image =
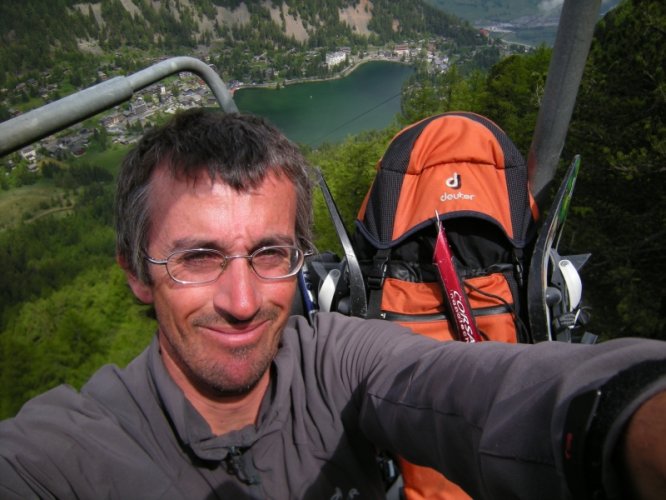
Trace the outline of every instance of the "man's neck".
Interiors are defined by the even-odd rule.
[[[205,395],[195,389],[187,391],[177,380],[176,382],[183,390],[187,399],[203,417],[209,425],[214,434],[221,435],[256,423],[259,409],[269,382],[269,372],[266,372],[257,385],[247,394],[243,395],[212,398]]]
[[[269,370],[265,373],[256,385],[247,393],[242,395],[214,396],[196,386],[169,354],[166,349],[161,349],[161,356],[168,373],[174,381],[181,389],[188,400],[206,421],[215,435],[221,435],[255,423],[258,415],[260,406],[269,383],[270,375]]]

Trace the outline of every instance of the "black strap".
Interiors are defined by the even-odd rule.
[[[367,301],[365,288],[362,271],[352,244],[337,207],[322,173],[320,169],[316,168],[317,179],[330,215],[335,228],[346,258],[349,276],[350,296],[350,315],[360,317],[366,317],[367,311]]]
[[[382,317],[381,305],[384,281],[386,277],[391,251],[390,249],[379,249],[373,258],[372,267],[368,270],[367,274],[369,298],[367,313],[367,318],[378,318]]]

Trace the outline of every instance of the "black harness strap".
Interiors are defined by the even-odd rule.
[[[379,249],[373,258],[372,268],[367,273],[367,279],[369,295],[367,315],[368,318],[382,318],[381,305],[384,281],[386,277],[389,259],[391,253],[391,249]]]

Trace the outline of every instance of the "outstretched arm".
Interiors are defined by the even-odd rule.
[[[666,426],[666,409],[657,408],[650,411],[650,419],[661,420],[649,436],[636,437],[645,413],[655,404],[649,401],[666,390],[666,343],[642,340],[619,339],[594,346],[572,345],[558,342],[519,346],[497,343],[431,343],[426,340],[391,336],[386,325],[380,342],[361,359],[372,364],[362,392],[360,421],[362,431],[376,446],[396,453],[415,463],[437,468],[476,498],[546,498],[626,498],[627,485],[636,483],[640,489],[660,491],[658,481],[663,481],[666,459],[652,471],[641,470],[641,460],[653,461],[654,457],[640,450],[640,440],[660,446],[654,437]],[[358,353],[358,342],[371,343],[377,339],[367,330],[350,342]],[[626,461],[623,447],[625,432],[628,445]],[[629,466],[631,479],[622,477]]]

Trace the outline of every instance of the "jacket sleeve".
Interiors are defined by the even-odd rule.
[[[593,346],[552,342],[533,345],[517,345],[488,342],[473,344],[432,341],[421,336],[407,335],[391,324],[381,322],[348,339],[347,349],[351,353],[361,348],[367,354],[354,357],[363,363],[364,378],[357,389],[361,427],[366,436],[379,447],[403,456],[412,462],[437,469],[456,482],[475,498],[570,498],[575,495],[588,498],[589,487],[604,487],[609,498],[619,495],[611,466],[611,457],[621,429],[637,406],[651,395],[666,389],[666,342],[623,338]],[[607,422],[601,427],[594,423],[595,410],[588,405],[571,404],[573,399],[601,391],[610,384],[633,377],[617,374],[646,363],[656,365],[635,378],[632,390],[606,395]],[[584,469],[593,448],[601,463],[598,471]],[[587,478],[587,474],[599,472],[600,478]],[[576,478],[584,480],[584,485],[576,484]]]
[[[150,459],[140,447],[132,441],[114,419],[103,412],[95,402],[66,386],[59,386],[26,403],[15,418],[0,422],[0,499],[53,498],[145,498],[146,485],[151,485],[150,498],[168,498],[165,492],[173,491],[173,478],[167,476],[157,467],[153,467]]]

